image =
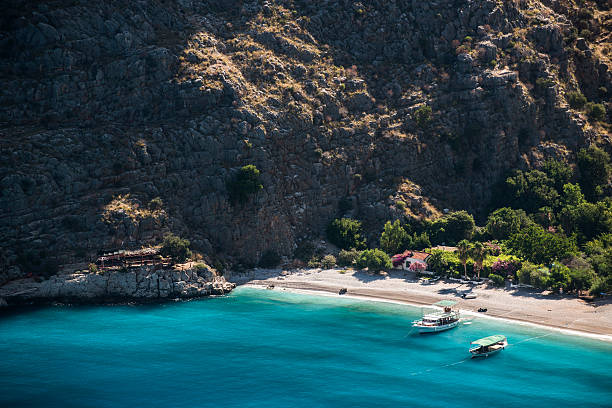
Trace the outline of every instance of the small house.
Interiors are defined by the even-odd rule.
[[[401,254],[397,254],[392,257],[392,261],[393,267],[397,269],[410,270],[420,269],[421,271],[425,271],[427,268],[427,259],[432,255],[426,252],[412,251],[406,251]],[[414,264],[419,264],[417,265],[412,265]],[[413,266],[411,269],[411,265]]]

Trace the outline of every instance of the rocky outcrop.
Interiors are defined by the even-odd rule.
[[[158,270],[147,267],[143,267],[124,271],[107,271],[103,273],[79,273],[53,276],[49,279],[38,283],[32,279],[26,279],[15,281],[0,287],[0,298],[4,298],[9,305],[17,303],[55,300],[66,301],[87,302],[94,301],[155,300],[179,298],[192,298],[229,293],[236,286],[206,268],[194,268],[183,270],[166,269]]]
[[[565,96],[569,91],[582,90],[590,101],[608,103],[605,92],[612,89],[611,72],[601,52],[591,52],[592,41],[575,37],[571,20],[580,7],[562,1],[506,2],[487,0],[430,2],[379,0],[364,2],[341,0],[315,2],[303,0],[231,1],[129,1],[97,2],[9,0],[0,20],[0,282],[29,272],[53,274],[59,265],[92,261],[99,250],[154,244],[169,230],[191,240],[193,248],[214,260],[227,258],[253,266],[268,249],[289,257],[300,240],[320,236],[330,219],[347,213],[362,220],[371,239],[377,237],[386,219],[436,216],[441,208],[466,209],[477,214],[489,204],[492,188],[512,168],[533,168],[549,157],[564,157],[571,161],[576,150],[596,141],[610,147],[607,129],[591,122],[584,113],[569,109]],[[239,167],[252,163],[261,169],[263,189],[241,205],[230,203],[227,185]],[[423,105],[431,108],[431,117],[417,121],[416,114]],[[583,18],[598,19],[599,13]]]

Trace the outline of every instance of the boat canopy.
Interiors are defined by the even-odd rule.
[[[448,300],[442,300],[433,304],[434,306],[445,307],[450,307],[456,304],[457,303],[456,301]]]
[[[506,340],[506,337],[503,335],[493,335],[471,342],[471,344],[475,344],[486,347]]]

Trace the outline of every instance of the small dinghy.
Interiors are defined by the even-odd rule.
[[[472,357],[487,357],[491,354],[497,353],[502,350],[508,345],[507,338],[503,335],[494,335],[483,338],[474,341],[470,343],[477,346],[469,348],[469,351],[472,355]]]

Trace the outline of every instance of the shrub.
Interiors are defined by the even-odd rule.
[[[485,229],[493,239],[501,240],[506,239],[511,235],[519,231],[526,226],[532,223],[523,209],[514,210],[508,207],[503,207],[496,210],[489,215]]]
[[[229,192],[231,202],[247,202],[249,195],[253,194],[262,189],[263,187],[260,180],[260,171],[253,165],[247,165],[242,167],[231,181],[226,184]]]
[[[561,192],[565,184],[569,183],[573,175],[573,171],[571,167],[566,163],[560,160],[548,159],[544,164],[542,168],[544,172],[553,182],[555,189],[559,192]]]
[[[382,250],[391,255],[398,253],[405,249],[411,240],[410,236],[400,224],[400,220],[396,220],[393,224],[389,221],[386,222],[385,226],[380,238],[380,245]]]
[[[536,212],[540,208],[546,206],[553,206],[558,198],[559,194],[554,187],[555,181],[549,177],[546,173],[538,170],[533,170],[525,172],[520,170],[516,170],[511,177],[506,178],[504,190],[502,194],[513,208],[519,208],[523,209],[528,213]]]
[[[425,127],[432,119],[432,108],[426,105],[424,105],[415,110],[414,115],[414,120],[416,121],[417,125],[421,127]]]
[[[587,103],[587,99],[586,98],[583,94],[578,91],[572,91],[567,93],[567,100],[571,108],[576,109],[580,109]]]
[[[605,108],[603,104],[597,104],[592,102],[588,102],[586,106],[588,116],[593,120],[597,121],[601,121],[605,118],[606,114],[606,112]]]
[[[88,266],[89,272],[93,274],[97,273],[98,272],[98,268],[96,264],[94,263],[90,263]]]
[[[263,268],[273,268],[277,266],[280,262],[280,256],[275,252],[271,250],[266,250],[262,255],[259,262],[259,266]]]
[[[571,280],[569,290],[576,291],[587,290],[591,288],[595,282],[597,278],[593,270],[587,269],[583,269],[573,270],[571,268],[569,272]]]
[[[539,289],[544,290],[549,288],[552,282],[551,281],[550,274],[548,268],[541,267],[534,270],[531,274],[531,278],[530,283],[534,286]]]
[[[612,292],[612,275],[605,277],[600,277],[596,279],[589,291],[593,295],[597,297],[603,294],[608,294]]]
[[[529,262],[523,262],[521,268],[517,271],[517,275],[520,283],[527,284],[532,284],[532,275],[535,275],[536,269],[537,271],[537,266]]]
[[[383,251],[379,249],[371,249],[367,250],[364,250],[358,257],[356,262],[358,267],[362,269],[367,268],[372,272],[379,272],[385,269],[390,269],[392,266],[391,261],[388,255]]]
[[[475,228],[475,223],[472,215],[463,210],[461,211],[452,212],[445,216],[434,221],[430,228],[430,236],[432,241],[437,244],[444,243],[448,245],[453,245],[464,239],[471,239]]]
[[[499,275],[493,273],[488,276],[488,277],[495,285],[499,287],[504,286],[505,280],[505,278]]]
[[[577,163],[580,174],[579,182],[585,195],[589,200],[594,201],[600,194],[600,186],[607,184],[610,176],[610,157],[605,151],[595,146],[591,146],[587,149],[582,149],[578,152],[577,159]]]
[[[341,250],[337,258],[337,263],[341,266],[353,266],[355,263],[361,252],[355,249],[346,250],[342,249],[344,250]]]
[[[363,237],[362,224],[356,220],[348,218],[340,218],[332,221],[327,228],[327,236],[330,242],[342,249],[349,249],[351,248],[362,249],[366,247],[365,238]]]
[[[321,267],[321,260],[320,256],[315,255],[308,261],[307,266],[310,268],[317,268]]]
[[[333,255],[329,254],[325,256],[324,256],[321,261],[321,266],[326,269],[330,269],[334,267],[336,264],[336,259]]]
[[[160,210],[163,208],[163,202],[161,198],[159,197],[155,197],[150,201],[148,205],[149,209],[153,211]]]
[[[164,238],[160,252],[161,256],[167,256],[171,257],[174,262],[183,262],[193,255],[189,249],[190,244],[189,240],[181,238],[173,234],[167,234]]]
[[[426,232],[422,232],[422,233],[418,235],[414,232],[412,239],[412,248],[419,250],[420,250],[431,247],[432,245],[429,238],[428,234]]]
[[[506,277],[510,276],[514,276],[521,266],[519,262],[511,260],[498,260],[492,264],[491,268],[492,274],[494,274]]]
[[[564,291],[568,289],[571,283],[571,279],[570,272],[569,268],[564,265],[557,263],[553,263],[550,272],[550,276],[552,288],[554,291],[558,292],[562,289]]]
[[[511,250],[515,254],[537,264],[547,264],[555,260],[565,259],[577,251],[576,245],[573,239],[566,237],[562,235],[549,232],[537,225],[532,225],[517,233],[512,235],[506,243],[507,248]]]

